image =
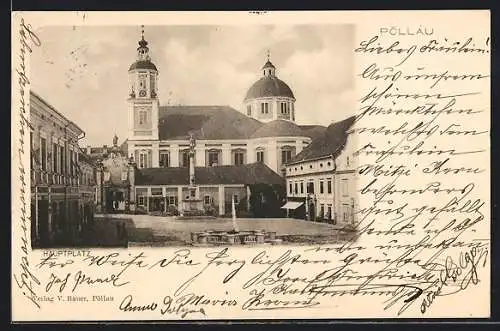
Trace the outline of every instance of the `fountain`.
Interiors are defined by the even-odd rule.
[[[276,232],[271,232],[267,233],[263,230],[243,231],[239,231],[236,220],[236,212],[234,196],[232,198],[232,231],[215,231],[211,230],[191,233],[191,241],[193,245],[201,246],[210,245],[217,245],[260,244],[269,243],[273,244],[280,243],[281,239],[276,239]],[[205,211],[203,207],[203,202],[200,198],[199,189],[195,182],[195,170],[194,161],[196,141],[193,133],[190,133],[189,166],[189,195],[182,200],[182,207],[180,213],[179,219],[203,219],[215,217],[206,215]]]
[[[276,232],[267,232],[264,230],[240,231],[238,228],[236,221],[236,211],[234,197],[232,199],[232,231],[204,231],[191,233],[191,241],[193,245],[197,246],[220,245],[241,245],[264,244],[266,243],[271,244],[278,244],[282,242],[280,239],[276,239]]]

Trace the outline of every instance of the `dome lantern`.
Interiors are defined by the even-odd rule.
[[[246,115],[266,123],[275,120],[280,119],[284,120],[295,121],[295,111],[294,107],[295,97],[290,87],[276,76],[276,68],[270,60],[270,54],[268,50],[267,55],[267,60],[262,68],[263,76],[250,87],[244,99],[244,104],[246,111]]]
[[[267,77],[274,77],[276,68],[275,67],[270,60],[270,52],[268,49],[267,54],[267,61],[262,68],[263,72],[263,75]]]

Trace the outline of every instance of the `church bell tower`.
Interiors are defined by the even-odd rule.
[[[148,43],[144,37],[144,25],[142,29],[141,39],[138,43],[137,54],[137,59],[130,67],[128,72],[129,76],[129,96],[128,100],[129,106],[128,115],[129,131],[128,135],[130,140],[158,140],[158,122],[159,110],[158,87],[158,71],[155,65],[150,59]]]

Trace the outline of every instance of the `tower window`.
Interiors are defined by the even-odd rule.
[[[267,103],[261,103],[261,113],[264,114],[268,114],[269,112],[269,104]]]
[[[145,111],[140,111],[139,114],[139,124],[146,124],[147,122],[147,112]]]
[[[281,114],[287,114],[288,110],[287,109],[287,103],[283,102],[281,102]]]
[[[251,105],[248,105],[247,108],[247,116],[251,116]]]
[[[155,91],[155,77],[152,73],[150,76],[150,87],[151,91]]]
[[[148,161],[147,163],[148,155],[146,151],[141,151],[139,154],[139,168],[147,168],[148,166]]]

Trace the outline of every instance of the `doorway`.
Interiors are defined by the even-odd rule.
[[[150,200],[149,211],[152,212],[163,212],[164,210],[164,198],[162,197],[151,197]]]

